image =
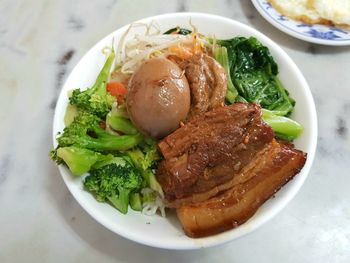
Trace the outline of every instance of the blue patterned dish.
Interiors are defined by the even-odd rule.
[[[292,36],[308,42],[326,45],[341,46],[346,45],[350,45],[350,31],[329,26],[321,25],[309,25],[302,22],[294,20],[282,15],[272,7],[270,3],[266,0],[251,0],[255,7],[264,18],[274,26],[284,32]]]

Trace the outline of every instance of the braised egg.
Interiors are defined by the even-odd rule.
[[[185,120],[190,108],[190,91],[188,82],[182,71],[177,64],[165,58],[152,58],[144,62],[133,75],[128,86],[127,105],[127,109],[131,119],[135,126],[143,133],[154,138],[162,138],[169,134],[178,128],[181,121]]]

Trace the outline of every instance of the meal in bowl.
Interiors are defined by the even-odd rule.
[[[295,106],[295,102],[278,78],[278,66],[267,48],[256,39],[236,36],[231,39],[223,40],[201,34],[195,29],[173,28],[164,33],[152,30],[152,24],[148,26],[145,34],[131,35],[130,30],[132,26],[119,41],[117,48],[107,46],[102,52],[108,56],[94,84],[86,90],[75,89],[69,95],[69,105],[66,112],[64,131],[57,136],[57,146],[51,153],[51,158],[59,164],[67,165],[73,176],[81,176],[85,190],[89,191],[99,202],[109,203],[125,215],[130,208],[147,215],[154,215],[158,211],[165,217],[165,208],[175,209],[186,234],[191,237],[199,237],[211,235],[236,227],[250,219],[263,203],[270,198],[303,168],[307,154],[294,148],[292,141],[302,133],[301,125],[289,118]]]
[[[350,28],[350,0],[292,0],[294,1],[286,0],[268,0],[277,11],[286,16],[303,22],[309,24],[321,24],[346,28]]]

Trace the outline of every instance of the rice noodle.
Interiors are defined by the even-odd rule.
[[[144,202],[143,205],[142,214],[149,216],[151,216],[156,214],[159,209],[160,212],[162,217],[165,217],[165,207],[164,203],[162,199],[157,192],[152,189],[148,188],[144,188],[141,190],[141,194],[144,195],[151,194],[155,194],[156,196],[155,200],[152,202]]]

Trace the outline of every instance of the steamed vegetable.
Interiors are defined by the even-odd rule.
[[[263,46],[258,40],[252,37],[248,38],[242,37],[238,37],[228,40],[217,40],[217,44],[227,48],[228,58],[231,78],[234,85],[240,96],[242,96],[248,103],[256,103],[269,110],[278,111],[281,115],[285,116],[291,113],[295,105],[295,101],[289,97],[288,91],[283,86],[277,77],[278,71],[278,67],[267,47]]]
[[[192,31],[184,28],[178,27],[174,27],[176,28],[172,28],[166,31],[164,34],[172,34],[187,35],[192,33]]]
[[[139,148],[132,149],[126,152],[132,161],[135,166],[140,170],[145,181],[149,188],[150,188],[156,192],[161,196],[163,196],[163,192],[161,187],[159,183],[158,183],[152,170],[157,164],[160,159],[160,156],[157,150],[154,142],[151,143],[143,147],[143,151]]]
[[[96,169],[90,170],[90,175],[85,178],[84,183],[84,187],[95,196],[96,200],[100,202],[109,202],[123,214],[127,214],[130,197],[130,194],[134,191],[140,191],[142,184],[142,178],[139,171],[123,158],[121,157],[115,157],[104,165]],[[137,208],[135,197],[133,197],[133,206]]]
[[[129,119],[128,119],[124,117],[115,115],[111,112],[107,114],[106,123],[108,125],[114,130],[118,132],[122,132],[122,133],[130,135],[134,135],[138,133],[137,129],[134,126]]]
[[[300,136],[303,131],[303,129],[302,125],[295,121],[287,117],[282,116],[281,112],[277,111],[271,111],[266,109],[262,109],[262,119],[274,130],[275,134],[276,137],[283,140],[292,141]],[[242,97],[237,95],[236,102],[240,102],[247,103],[247,101]]]
[[[93,194],[98,201],[110,203],[122,213],[127,213],[129,203],[131,208],[139,212],[146,206],[152,208],[154,214],[159,206],[159,196],[163,192],[155,177],[153,170],[160,158],[156,147],[156,143],[140,134],[130,120],[124,102],[127,90],[122,83],[116,82],[107,83],[115,56],[113,51],[108,57],[93,86],[83,91],[76,89],[71,93],[70,102],[65,119],[66,128],[57,137],[58,146],[50,152],[50,157],[58,164],[65,164],[75,177],[90,173],[84,180],[84,188]],[[156,198],[152,202],[142,194],[142,189],[146,189],[145,194],[151,191]],[[138,159],[131,159],[128,155],[132,156],[131,152],[137,153]],[[127,150],[131,153],[126,154]],[[146,205],[143,200],[147,201]]]
[[[138,211],[142,211],[142,203],[141,194],[139,193],[131,193],[130,196],[130,206],[133,210]]]
[[[262,119],[274,130],[276,137],[277,137],[284,140],[291,141],[299,137],[303,130],[303,128],[300,124],[293,120],[289,118],[275,114],[274,113],[273,111],[268,111],[270,110],[263,109],[262,112]]]
[[[79,108],[89,112],[103,119],[110,110],[114,101],[115,101],[115,97],[110,94],[106,89],[107,82],[110,74],[110,71],[114,61],[115,54],[113,50],[106,61],[95,82],[93,86],[86,90],[82,91],[79,89],[74,89],[70,98],[70,104],[75,105]]]
[[[238,92],[234,86],[231,79],[230,69],[230,65],[228,57],[227,48],[225,47],[217,47],[214,52],[214,56],[217,61],[222,65],[225,70],[227,74],[227,89],[225,98],[226,100],[229,104],[233,104],[238,94]]]
[[[142,141],[143,137],[140,133],[132,135],[115,136],[108,133],[103,129],[100,126],[101,121],[98,117],[87,112],[81,112],[68,127],[64,128],[63,133],[57,138],[58,144],[58,148],[73,145],[92,150],[100,152],[107,151],[127,150],[135,146]]]
[[[262,119],[273,128],[276,136],[280,139],[291,141],[295,139],[302,133],[303,129],[301,125],[292,119],[283,116],[289,115],[293,110],[295,102],[288,96],[288,92],[282,85],[277,77],[278,69],[277,65],[269,52],[270,51],[254,38],[237,37],[229,40],[217,40],[218,44],[223,46],[216,47],[214,50],[215,59],[224,67],[228,74],[228,84],[226,98],[227,104],[232,104],[236,102],[255,103],[260,104],[263,109]]]
[[[88,172],[96,162],[104,162],[111,159],[112,155],[103,155],[97,152],[92,151],[87,149],[81,148],[74,146],[67,147],[62,147],[57,149],[57,157],[64,161],[64,162],[68,167],[74,176],[80,176]]]

